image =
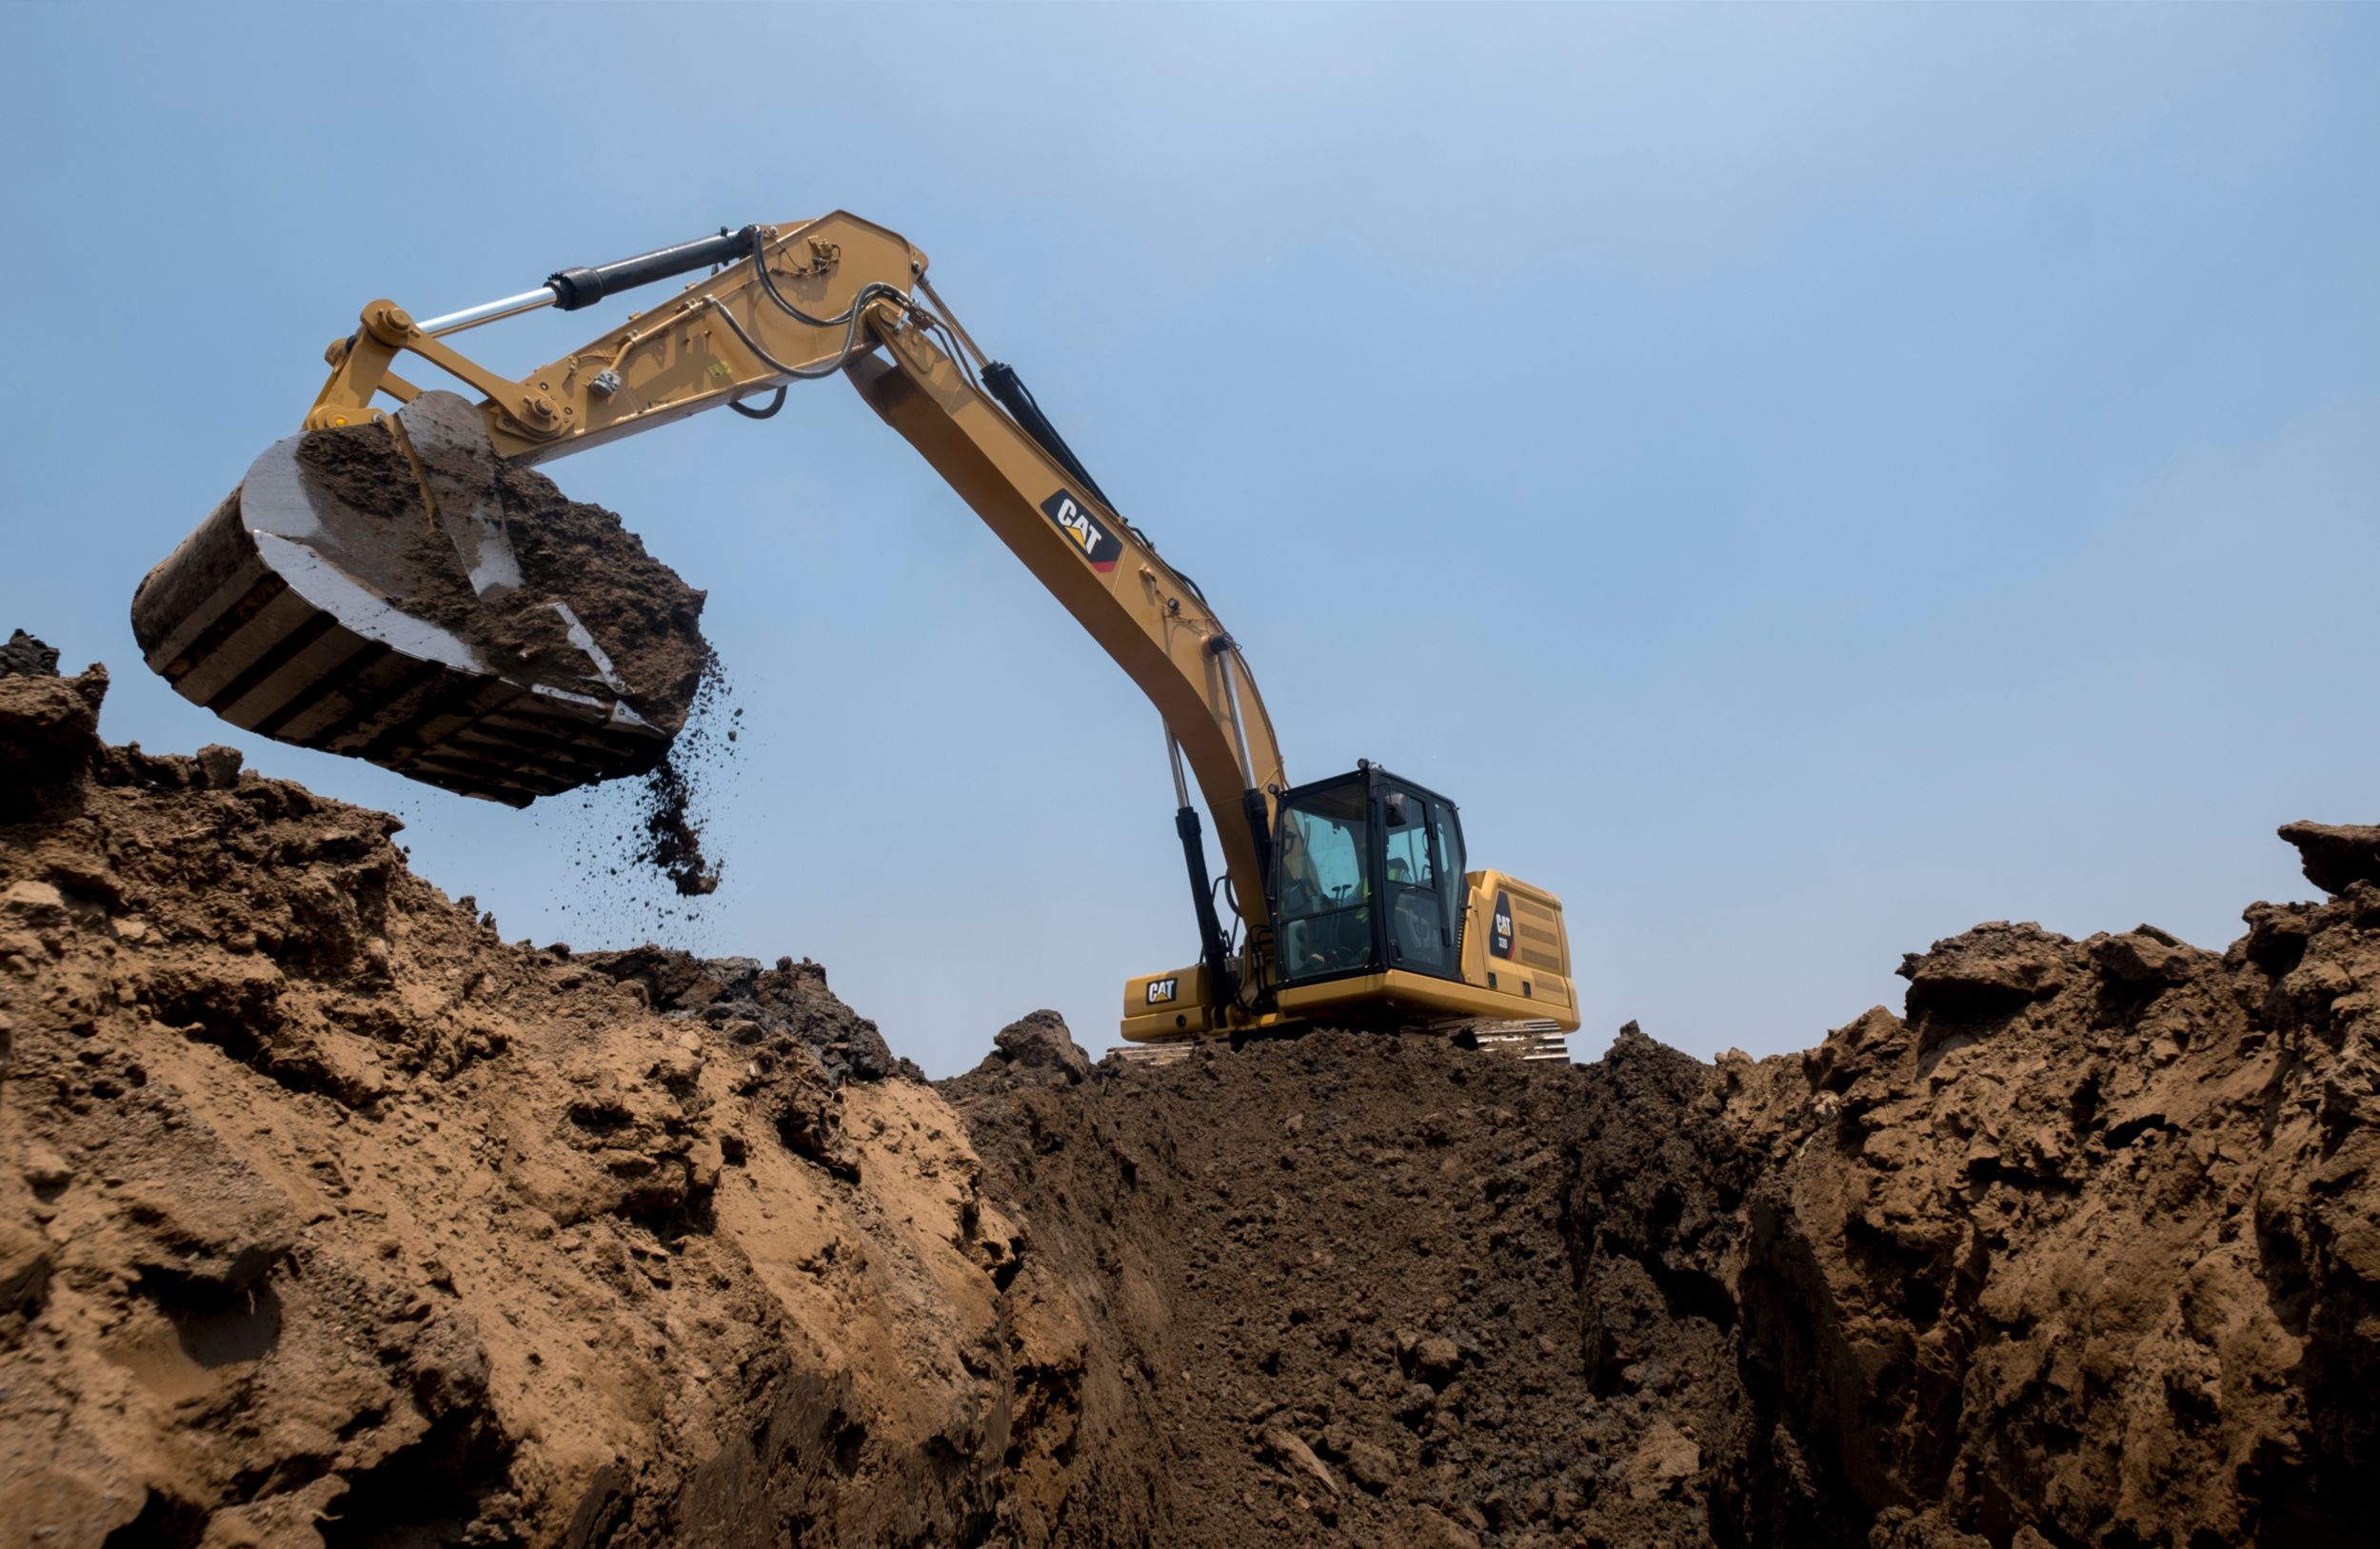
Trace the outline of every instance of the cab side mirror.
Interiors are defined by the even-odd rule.
[[[1415,821],[1410,811],[1410,804],[1406,792],[1391,791],[1385,794],[1383,800],[1383,819],[1387,826],[1392,829],[1407,827]]]

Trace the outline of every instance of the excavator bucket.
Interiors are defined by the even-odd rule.
[[[285,742],[363,759],[445,789],[523,807],[536,798],[653,767],[681,725],[707,654],[693,625],[703,598],[645,554],[607,511],[567,504],[543,477],[499,464],[479,409],[453,394],[426,392],[384,422],[304,433],[277,443],[253,463],[238,489],[143,581],[132,603],[132,626],[148,663],[184,697],[243,728]]]

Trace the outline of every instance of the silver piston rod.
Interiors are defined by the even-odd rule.
[[[428,336],[444,336],[549,306],[567,311],[590,306],[607,296],[665,278],[733,263],[750,252],[763,228],[750,226],[736,231],[722,228],[716,235],[683,243],[601,266],[568,268],[555,272],[539,288],[429,319],[417,325]]]
[[[457,333],[478,326],[551,306],[557,299],[556,292],[547,286],[536,289],[426,320],[418,325],[426,334],[436,337]]]

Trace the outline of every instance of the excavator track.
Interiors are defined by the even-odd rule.
[[[1481,1023],[1454,1026],[1437,1024],[1409,1026],[1401,1031],[1451,1039],[1458,1033],[1468,1032],[1480,1051],[1531,1062],[1569,1062],[1568,1034],[1553,1020],[1537,1021]],[[1118,1043],[1105,1052],[1129,1066],[1157,1067],[1181,1062],[1201,1047],[1230,1048],[1229,1041],[1219,1037],[1187,1037],[1160,1042]]]

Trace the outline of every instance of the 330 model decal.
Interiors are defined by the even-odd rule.
[[[1514,954],[1515,935],[1512,910],[1508,894],[1499,890],[1494,902],[1490,952],[1498,959],[1510,959]]]
[[[1095,570],[1105,573],[1113,570],[1121,554],[1121,542],[1082,506],[1080,500],[1061,487],[1041,503],[1041,508],[1080,551]]]

